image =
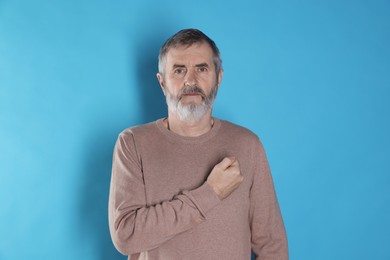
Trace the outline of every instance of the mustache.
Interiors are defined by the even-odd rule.
[[[182,89],[178,96],[179,101],[181,99],[182,99],[183,96],[187,94],[200,94],[204,99],[206,96],[206,95],[202,89],[195,85],[196,86],[188,86]]]

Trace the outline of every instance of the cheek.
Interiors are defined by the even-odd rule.
[[[180,91],[184,85],[184,84],[177,80],[173,79],[170,79],[165,81],[165,86],[173,95],[177,95]]]
[[[207,84],[212,85],[218,84],[217,83],[218,79],[215,75],[215,73],[211,73],[211,72],[205,75],[201,75],[203,76],[199,77],[201,80],[202,81]]]
[[[212,88],[218,84],[218,81],[216,77],[206,77],[208,78],[204,78],[203,82],[202,80],[203,87],[207,87],[208,89]]]

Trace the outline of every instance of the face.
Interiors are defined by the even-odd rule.
[[[207,43],[197,43],[190,46],[180,46],[175,48],[171,48],[166,54],[163,74],[159,73],[157,75],[159,81],[167,100],[168,107],[171,113],[176,113],[180,119],[187,121],[196,121],[203,117],[206,113],[211,111],[216,94],[222,78],[222,70],[217,76],[216,73],[212,50]]]

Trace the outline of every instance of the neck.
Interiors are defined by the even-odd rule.
[[[198,121],[194,122],[189,122],[180,120],[176,115],[169,113],[169,114],[168,118],[164,120],[165,126],[171,131],[182,136],[194,137],[199,136],[206,133],[211,130],[212,126],[213,126],[214,120],[211,116],[211,110],[210,113],[208,113],[204,116]]]

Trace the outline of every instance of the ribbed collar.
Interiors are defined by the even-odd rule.
[[[156,125],[163,135],[165,135],[171,142],[187,144],[199,144],[205,142],[209,140],[215,136],[219,130],[221,125],[221,121],[216,118],[212,118],[214,119],[214,123],[212,128],[206,133],[202,135],[196,137],[192,137],[182,136],[171,131],[166,128],[163,122],[164,118],[162,118],[155,121]]]

